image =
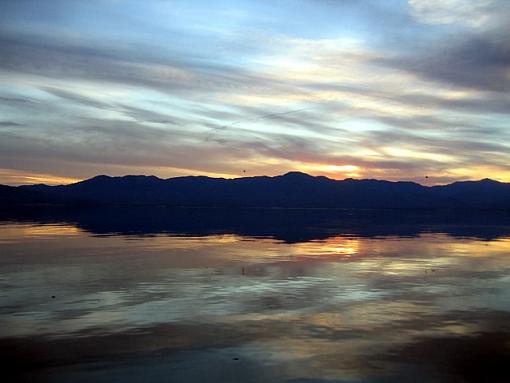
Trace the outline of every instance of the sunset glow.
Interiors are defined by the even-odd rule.
[[[0,16],[0,44],[3,58],[0,62],[0,183],[15,185],[30,183],[62,184],[74,182],[97,175],[153,174],[162,178],[186,175],[204,175],[229,178],[259,175],[276,175],[295,170],[340,179],[351,177],[415,181],[424,184],[443,184],[458,180],[489,178],[510,182],[510,68],[507,49],[510,3],[502,0],[464,1],[393,0],[389,1],[318,1],[306,0],[271,2],[249,1],[147,1],[142,8],[133,0],[54,1],[3,1]]]

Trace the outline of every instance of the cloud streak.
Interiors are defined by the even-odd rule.
[[[501,1],[464,2],[459,0],[442,2],[413,0],[404,7],[373,2],[315,2],[302,0],[301,7],[309,16],[285,2],[266,6],[252,1],[180,4],[179,16],[167,2],[151,1],[142,9],[133,1],[109,3],[92,1],[88,5],[56,1],[36,13],[37,2],[2,5],[0,44],[3,58],[0,62],[0,159],[2,168],[21,172],[83,179],[99,173],[150,173],[165,177],[190,173],[232,176],[241,175],[245,168],[252,174],[276,174],[295,169],[340,178],[349,176],[423,181],[423,174],[430,174],[430,182],[485,177],[510,181],[509,157],[510,83],[509,29],[503,20],[510,15],[510,8]],[[168,23],[168,17],[177,17],[175,23]]]

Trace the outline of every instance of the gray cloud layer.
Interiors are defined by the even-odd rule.
[[[36,2],[4,6],[4,24],[0,30],[0,110],[4,115],[0,124],[0,168],[81,178],[100,173],[152,172],[164,176],[200,172],[235,175],[248,166],[255,173],[279,173],[293,168],[340,177],[352,175],[330,173],[328,166],[356,166],[355,176],[422,180],[424,174],[433,174],[435,181],[477,177],[487,171],[493,178],[510,179],[509,159],[510,55],[507,24],[503,22],[510,12],[503,2],[494,1],[485,8],[464,8],[456,13],[443,7],[432,12],[423,1],[412,1],[407,9],[373,2],[359,3],[303,2],[303,9],[314,10],[313,18],[323,17],[323,28],[312,28],[307,22],[279,24],[279,15],[293,13],[301,20],[300,12],[283,4],[271,8],[276,18],[267,17],[264,6],[242,13],[252,2],[241,2],[233,8],[211,7],[224,22],[238,23],[219,26],[194,14],[197,10],[189,4],[178,23],[170,27],[165,19],[156,19],[145,29],[139,21],[169,11],[164,2],[152,1],[129,28],[111,17],[138,6],[128,1],[115,5],[93,4],[87,7],[73,3],[55,2],[39,16],[25,16],[22,11],[35,11]],[[103,11],[96,21],[97,31],[84,28],[85,16]],[[333,15],[342,15],[345,26],[334,28]],[[79,10],[73,23],[64,15]],[[466,14],[480,18],[480,22],[468,22]],[[51,11],[63,15],[57,20]],[[198,16],[203,23],[193,24]],[[182,26],[189,17],[190,25]]]

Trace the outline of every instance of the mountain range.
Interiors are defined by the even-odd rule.
[[[233,179],[213,178],[202,176],[179,177],[164,179],[153,176],[132,175],[119,177],[100,175],[74,184],[53,186],[39,184],[35,185],[12,186],[0,185],[0,206],[7,207],[38,204],[53,205],[157,205],[195,207],[270,207],[293,208],[352,208],[367,209],[390,208],[408,209],[425,208],[447,208],[510,209],[510,183],[504,183],[488,179],[477,181],[465,181],[439,186],[425,186],[412,182],[397,182],[368,179],[359,180],[355,179],[335,180],[322,176],[313,176],[298,172],[290,172],[283,175],[271,177],[265,176],[246,177]]]

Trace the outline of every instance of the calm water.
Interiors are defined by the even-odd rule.
[[[376,223],[375,228],[366,225],[367,217],[353,220],[343,216],[327,221],[323,216],[303,222],[294,216],[284,220],[282,212],[265,224],[252,219],[226,220],[224,214],[215,226],[202,216],[182,211],[175,214],[195,217],[194,224],[154,221],[154,215],[134,222],[118,215],[57,218],[5,220],[0,224],[0,356],[7,381],[54,382],[483,382],[510,382],[507,370],[510,359],[510,228],[499,218],[493,226],[486,219],[466,224],[432,220],[425,226],[402,224],[402,220],[367,220]],[[299,212],[300,219],[310,214]]]

